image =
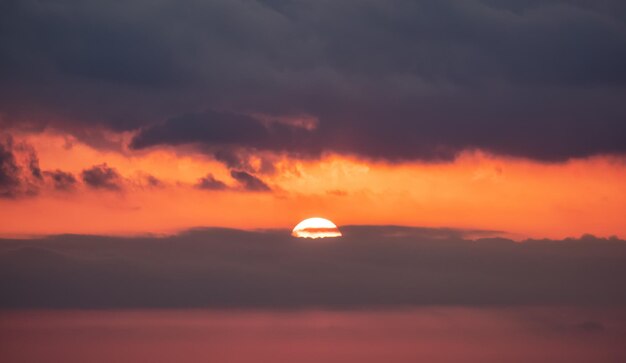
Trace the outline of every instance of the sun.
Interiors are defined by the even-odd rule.
[[[341,237],[342,234],[334,223],[327,219],[316,217],[312,218],[309,218],[302,221],[295,226],[292,232],[292,236],[302,238],[312,238]]]

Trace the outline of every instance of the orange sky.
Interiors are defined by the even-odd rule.
[[[626,237],[626,186],[626,163],[618,158],[602,157],[549,164],[490,156],[478,152],[462,154],[454,163],[427,164],[419,163],[392,164],[366,161],[331,154],[316,162],[283,158],[277,161],[277,173],[259,176],[274,189],[269,193],[200,190],[193,187],[199,178],[211,173],[228,184],[233,184],[227,169],[221,164],[200,154],[176,152],[166,149],[137,153],[98,150],[62,136],[48,134],[20,135],[37,150],[42,170],[61,169],[79,175],[82,170],[104,162],[117,169],[126,180],[124,191],[93,190],[81,184],[74,192],[42,190],[38,196],[0,200],[0,234],[5,236],[62,233],[122,234],[167,233],[194,226],[221,226],[241,228],[290,228],[303,218],[314,216],[326,217],[338,224],[389,224],[436,227],[453,227],[504,231],[515,238],[532,237],[560,238],[588,233],[597,235]],[[165,182],[161,187],[148,187],[142,179],[148,173]]]

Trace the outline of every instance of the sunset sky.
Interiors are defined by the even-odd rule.
[[[626,45],[625,6],[620,1],[425,1],[421,2],[245,1],[178,2],[138,0],[122,3],[15,0],[3,3],[0,81],[0,234],[7,236],[59,233],[93,233],[116,234],[170,233],[191,227],[289,228],[306,216],[323,215],[341,224],[385,224],[483,229],[502,232],[518,238],[579,236],[585,234],[626,237],[626,187],[626,107]]]
[[[6,0],[0,2],[0,362],[6,348],[8,361],[41,362],[53,356],[67,363],[86,361],[71,352],[73,324],[95,324],[106,333],[111,315],[76,310],[133,310],[124,317],[138,336],[168,321],[193,336],[193,313],[178,315],[177,309],[209,309],[197,315],[200,322],[223,321],[219,330],[268,333],[268,345],[287,343],[291,334],[273,333],[273,323],[300,331],[291,362],[316,350],[318,321],[336,322],[340,328],[318,334],[335,339],[345,331],[351,340],[343,346],[348,360],[332,354],[312,361],[362,361],[353,354],[378,335],[359,335],[361,321],[372,321],[395,337],[431,338],[438,351],[464,351],[473,357],[465,362],[625,362],[626,351],[612,343],[625,334],[626,228],[626,1],[620,0],[84,0]],[[372,354],[399,353],[394,362],[463,362],[451,356],[433,360],[432,351],[414,352],[411,344],[382,339],[387,344]],[[196,341],[189,350],[166,338],[169,353],[145,352],[139,343],[129,343],[138,355],[125,361],[148,361],[181,350],[202,352],[185,362],[206,361],[210,355]],[[70,334],[27,359],[41,329],[58,323]],[[313,240],[292,236],[293,226],[310,217],[328,218],[323,226],[304,224],[301,236],[334,236]],[[483,360],[482,345],[497,340],[497,350],[522,354]],[[612,359],[598,360],[592,345],[579,343],[593,334]],[[68,313],[43,312],[42,325],[34,324],[30,309],[62,309]],[[459,346],[458,323],[478,345]],[[118,351],[85,340],[85,357],[100,349]],[[553,361],[562,344],[581,351]],[[256,340],[242,339],[252,352],[263,348]],[[235,358],[228,351],[220,363],[252,360]],[[529,351],[546,352],[541,358],[522,355]],[[485,326],[486,335],[478,340],[476,326]],[[119,345],[124,333],[107,336]],[[539,349],[541,334],[551,338]],[[408,314],[406,325],[394,314]],[[254,310],[240,316],[230,310]],[[226,348],[240,339],[226,340]]]
[[[554,162],[492,154],[477,150],[463,150],[451,161],[372,159],[357,155],[330,151],[317,157],[300,158],[292,155],[260,151],[247,155],[235,165],[198,150],[200,145],[158,146],[138,151],[129,149],[124,142],[129,138],[117,133],[119,148],[99,148],[64,132],[46,130],[42,132],[16,132],[4,142],[6,179],[0,208],[1,232],[4,236],[37,235],[55,233],[119,234],[172,233],[191,227],[220,226],[248,229],[263,228],[290,228],[303,218],[320,215],[330,218],[339,224],[389,224],[415,226],[444,227],[498,231],[513,238],[544,237],[558,238],[579,236],[586,233],[602,236],[626,236],[626,225],[623,218],[626,213],[626,164],[620,155],[599,155]]]

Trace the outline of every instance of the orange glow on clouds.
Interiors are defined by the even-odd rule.
[[[42,170],[59,169],[72,172],[79,178],[81,170],[103,162],[117,169],[128,183],[124,191],[91,190],[82,184],[72,193],[47,191],[36,197],[0,201],[0,235],[61,233],[126,234],[165,233],[196,226],[220,226],[240,228],[290,228],[295,222],[312,215],[324,215],[341,224],[387,224],[496,230],[521,238],[526,236],[559,238],[590,233],[602,236],[615,235],[626,238],[626,225],[622,222],[626,211],[626,163],[614,158],[600,157],[557,164],[546,164],[468,152],[451,163],[435,164],[413,163],[391,164],[332,155],[315,162],[283,158],[278,160],[275,174],[259,176],[274,189],[271,193],[244,192],[232,190],[210,191],[194,188],[194,183],[209,172],[226,183],[232,183],[228,170],[220,163],[198,154],[180,153],[165,149],[135,153],[98,150],[75,141],[70,148],[64,137],[50,134],[26,137],[37,151]],[[147,173],[164,181],[161,187],[149,187],[140,181]]]

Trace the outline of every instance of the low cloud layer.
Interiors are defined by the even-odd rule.
[[[44,307],[67,308],[193,307],[270,308],[328,307],[335,308],[437,305],[510,306],[533,305],[624,306],[626,299],[622,276],[626,275],[626,241],[588,236],[578,239],[554,240],[530,240],[520,243],[501,238],[467,239],[477,231],[375,226],[342,227],[344,238],[319,240],[294,239],[287,231],[246,231],[223,229],[200,229],[164,238],[150,237],[124,238],[68,235],[29,240],[2,240],[0,247],[0,306],[7,308],[27,308]],[[599,329],[595,324],[585,324],[581,329]]]
[[[88,137],[104,130],[138,132],[130,146],[136,149],[193,143],[209,153],[281,152],[310,157],[332,152],[389,160],[450,160],[462,150],[475,149],[545,161],[556,161],[607,153],[625,154],[626,44],[626,8],[623,1],[534,0],[312,1],[290,0],[147,1],[133,0],[122,3],[62,0],[51,2],[19,0],[2,2],[0,11],[0,125],[39,131],[44,126],[63,129],[96,146],[99,142]],[[303,127],[302,119],[316,121]]]

